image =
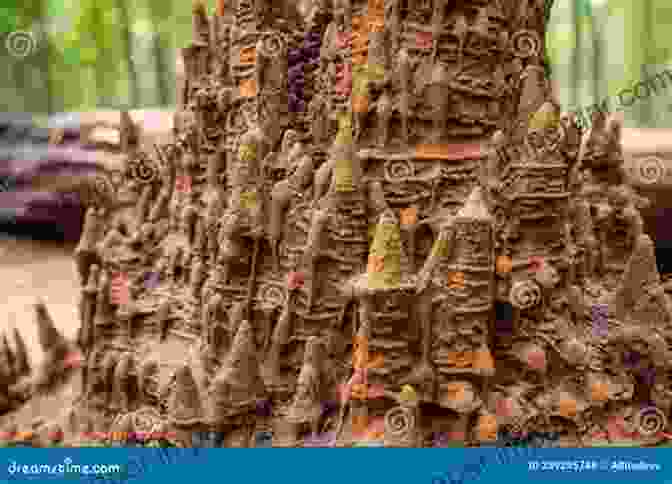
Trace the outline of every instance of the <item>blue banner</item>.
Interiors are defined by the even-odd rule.
[[[57,448],[47,449],[3,448],[0,482],[45,482],[65,479],[82,482],[138,483],[187,483],[206,482],[278,484],[342,484],[346,482],[385,484],[464,484],[475,482],[486,484],[518,483],[541,479],[546,484],[555,482],[590,483],[607,481],[611,484],[622,482],[644,481],[648,484],[672,482],[672,454],[669,449],[630,448],[626,449],[547,449],[514,447],[510,448],[438,449],[211,449],[196,448],[184,449],[173,448],[115,449]]]

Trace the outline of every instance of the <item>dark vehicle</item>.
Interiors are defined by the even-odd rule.
[[[631,182],[651,203],[641,211],[645,224],[646,230],[655,242],[658,268],[665,279],[669,279],[666,287],[668,291],[672,292],[672,226],[672,129],[624,129],[622,136],[623,150],[626,170]]]
[[[40,238],[75,240],[79,236],[83,215],[83,209],[78,192],[59,189],[58,185],[65,187],[70,184],[74,187],[78,178],[87,177],[102,171],[96,161],[96,154],[81,148],[78,143],[79,136],[74,129],[68,128],[65,143],[60,146],[50,145],[50,129],[36,126],[31,120],[21,116],[5,114],[0,121],[0,231]]]
[[[138,144],[139,130],[130,117],[118,112],[68,113],[52,116],[45,127],[38,126],[27,114],[0,113],[0,232],[42,239],[77,240],[80,235],[86,201],[82,188],[92,184],[95,177],[104,175],[107,169],[118,169],[123,162],[122,152]]]

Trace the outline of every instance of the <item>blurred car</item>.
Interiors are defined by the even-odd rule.
[[[641,211],[647,232],[655,242],[658,268],[665,278],[672,274],[672,129],[623,129],[622,139],[625,168],[631,183],[650,201],[650,205]],[[672,283],[668,288],[672,292]]]
[[[139,110],[128,113],[113,111],[82,113],[65,113],[50,117],[44,126],[38,126],[28,114],[0,113],[0,231],[37,238],[77,240],[80,236],[86,201],[81,188],[91,184],[94,177],[105,174],[109,170],[122,170],[125,151],[154,142],[165,142],[172,133],[172,113],[168,111],[147,111]],[[147,125],[149,129],[141,135],[139,124]]]

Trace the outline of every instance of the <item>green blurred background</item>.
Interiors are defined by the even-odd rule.
[[[32,0],[19,4],[19,0],[3,0],[0,10],[0,61],[8,69],[0,68],[0,112],[24,111],[37,114],[102,109],[169,107],[175,103],[175,65],[176,49],[186,45],[191,38],[191,1],[185,0]],[[667,41],[672,20],[672,0],[554,0],[547,38],[548,54],[564,108],[569,110],[599,102],[666,68],[672,61],[672,48]],[[627,127],[672,127],[672,102],[667,88],[646,100],[639,100],[624,112]],[[24,58],[11,57],[4,44],[8,34],[17,30],[32,31],[38,40],[36,51]],[[208,0],[210,11],[214,10],[215,0]]]

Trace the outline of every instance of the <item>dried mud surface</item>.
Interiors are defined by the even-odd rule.
[[[4,234],[0,234],[0,306],[1,310],[0,327],[1,331],[10,331],[15,326],[23,336],[30,354],[30,360],[33,365],[39,364],[44,356],[37,339],[37,329],[33,320],[34,316],[32,305],[37,297],[43,298],[53,317],[59,331],[68,339],[74,339],[79,325],[76,312],[79,289],[72,257],[74,245],[55,242],[17,238]],[[3,416],[2,421],[11,417],[17,424],[19,429],[27,429],[34,418],[57,419],[60,414],[78,394],[76,381],[64,386],[51,395],[35,399],[19,409],[17,413]]]

